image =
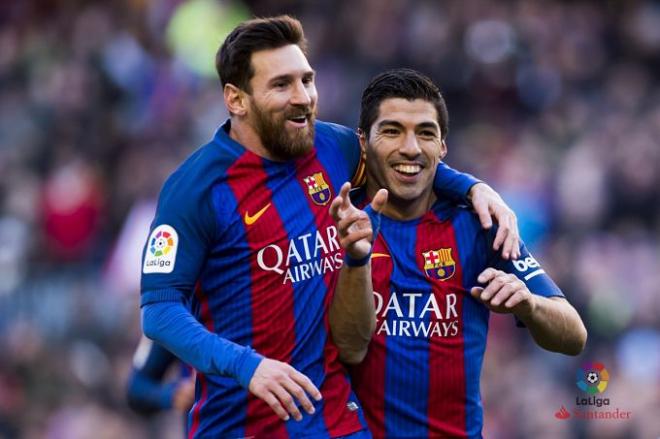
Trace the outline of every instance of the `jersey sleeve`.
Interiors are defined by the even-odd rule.
[[[360,146],[357,134],[353,129],[341,125],[324,122],[319,124],[319,128],[327,130],[336,140],[347,167],[347,175],[351,176],[350,180],[353,187],[362,186],[365,182],[365,166],[364,159],[361,153]]]
[[[490,239],[489,242],[492,254],[490,266],[504,272],[513,274],[521,280],[533,294],[545,297],[565,297],[560,289],[545,271],[540,264],[532,255],[528,250],[522,241],[520,245],[520,257],[516,260],[506,260],[501,257],[501,252],[492,250],[492,244],[496,232],[495,227],[489,232]]]
[[[180,169],[169,178],[162,189],[156,212],[143,253],[141,284],[141,306],[157,301],[187,301],[192,293],[195,284],[203,267],[207,251],[214,237],[216,226],[211,205],[210,188],[199,184],[199,179],[192,173]]]
[[[469,190],[473,186],[481,181],[469,174],[460,172],[450,167],[442,161],[437,168],[433,187],[436,194],[441,198],[447,198],[455,202],[469,204],[467,197]]]

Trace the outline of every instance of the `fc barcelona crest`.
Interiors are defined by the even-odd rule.
[[[310,195],[314,203],[318,205],[324,205],[328,203],[330,199],[331,195],[329,185],[325,181],[322,172],[319,172],[304,178],[304,181],[307,187],[309,195]]]
[[[442,248],[438,250],[431,250],[427,252],[423,252],[424,262],[424,269],[426,274],[429,278],[444,281],[452,277],[455,272],[456,264],[452,257],[452,248]]]

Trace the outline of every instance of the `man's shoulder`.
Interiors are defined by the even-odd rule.
[[[161,192],[161,196],[165,194],[179,199],[192,201],[199,197],[226,175],[226,171],[237,158],[233,155],[214,139],[198,148],[182,162],[166,180]]]
[[[317,120],[315,122],[316,137],[329,138],[338,141],[352,140],[351,141],[357,140],[357,136],[354,129],[339,124]]]

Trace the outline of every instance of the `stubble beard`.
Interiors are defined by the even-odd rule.
[[[313,148],[315,131],[314,129],[315,111],[309,107],[289,109],[281,115],[274,116],[262,110],[253,101],[252,108],[254,114],[255,130],[260,138],[263,145],[275,158],[286,160],[293,159],[303,156]],[[307,125],[305,129],[295,130],[293,133],[288,130],[285,125],[288,118],[303,114],[307,115]]]

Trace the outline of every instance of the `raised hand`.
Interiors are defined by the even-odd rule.
[[[352,204],[349,194],[352,185],[348,182],[341,186],[339,195],[334,199],[330,207],[330,213],[337,225],[340,245],[351,258],[360,259],[366,257],[370,252],[374,234],[371,222],[367,213],[359,209]],[[388,193],[386,189],[380,189],[373,198],[371,204],[372,209],[377,212],[381,212],[386,205]]]
[[[299,422],[303,417],[297,406],[296,401],[309,414],[313,414],[316,410],[307,395],[309,395],[317,401],[322,399],[321,393],[309,378],[288,364],[275,360],[264,358],[259,364],[248,386],[250,392],[267,403],[271,408],[282,420],[287,421],[292,417]]]

